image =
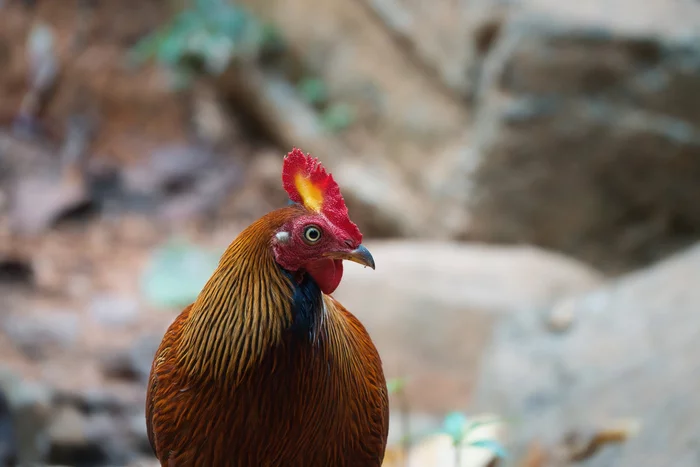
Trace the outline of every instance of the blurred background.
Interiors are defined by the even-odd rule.
[[[295,145],[319,157],[339,182],[354,221],[360,226],[378,265],[376,272],[349,265],[336,295],[368,328],[382,355],[392,395],[392,424],[386,466],[645,467],[700,466],[700,245],[700,54],[700,3],[694,0],[593,0],[573,2],[550,0],[62,0],[0,0],[0,465],[155,466],[146,435],[143,406],[152,357],[168,324],[198,293],[227,244],[250,222],[287,202],[280,181],[282,156]]]

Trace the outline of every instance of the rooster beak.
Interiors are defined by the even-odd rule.
[[[375,262],[369,250],[363,245],[359,245],[356,249],[348,251],[329,252],[324,255],[330,258],[352,261],[375,270]]]

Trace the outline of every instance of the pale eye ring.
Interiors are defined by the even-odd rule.
[[[308,225],[304,230],[303,236],[306,243],[311,244],[317,243],[321,238],[322,234],[320,228],[314,225]]]

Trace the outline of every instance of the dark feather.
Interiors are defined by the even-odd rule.
[[[282,271],[294,285],[293,289],[292,304],[293,321],[290,330],[294,333],[301,339],[309,338],[311,341],[320,328],[323,311],[322,294],[320,289],[314,280],[307,274],[299,276],[283,269]]]

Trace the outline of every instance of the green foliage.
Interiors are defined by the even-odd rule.
[[[302,97],[308,104],[316,106],[323,106],[327,101],[328,97],[328,93],[326,85],[324,81],[318,78],[305,78],[300,81],[298,85],[298,90]]]
[[[406,380],[402,378],[394,378],[387,381],[387,388],[389,394],[395,394],[403,391],[406,385]]]
[[[321,114],[321,124],[326,131],[333,133],[341,131],[351,125],[355,119],[355,114],[352,108],[346,104],[339,103],[330,106]]]
[[[507,454],[502,444],[494,440],[476,440],[469,443],[470,446],[483,448],[489,450],[498,457],[502,459],[506,458]]]
[[[326,84],[322,79],[306,77],[300,80],[297,86],[297,90],[304,101],[315,108],[319,113],[320,122],[323,129],[328,132],[332,133],[336,133],[345,129],[351,125],[355,120],[356,116],[353,108],[347,104],[342,103],[330,104],[328,89]]]
[[[466,434],[465,429],[467,427],[468,423],[467,417],[463,414],[459,412],[451,412],[446,415],[443,421],[442,431],[446,434],[450,435],[456,442],[460,442]]]
[[[226,70],[233,60],[257,56],[266,47],[276,45],[282,40],[276,29],[259,21],[252,13],[239,5],[232,4],[225,0],[189,0],[189,5],[161,29],[140,41],[131,51],[131,57],[134,63],[139,64],[151,59],[175,71],[184,82],[197,73],[219,74]]]
[[[142,289],[147,299],[156,306],[171,308],[181,308],[188,305],[194,301],[204,285],[217,266],[220,254],[196,247],[183,241],[171,241],[154,252],[141,281]]]
[[[500,419],[480,420],[471,420],[464,414],[460,412],[451,412],[445,416],[443,421],[442,432],[450,436],[453,440],[455,446],[461,446],[467,438],[469,434],[478,428],[487,425],[500,422]],[[479,447],[487,449],[500,458],[505,458],[507,454],[504,447],[498,441],[482,439],[468,442],[469,446]]]

